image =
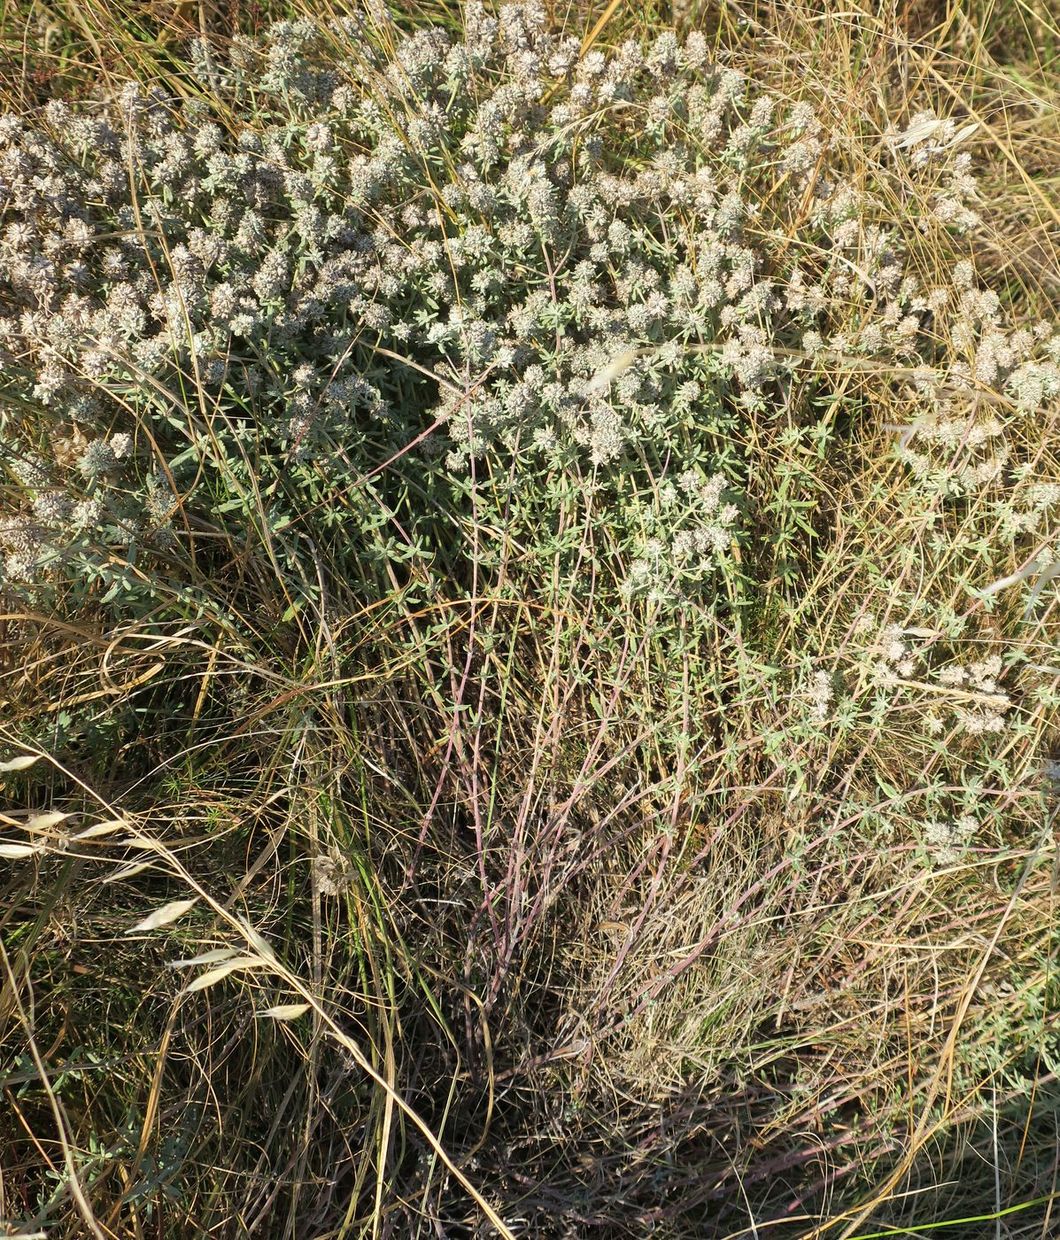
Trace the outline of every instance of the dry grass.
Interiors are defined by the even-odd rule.
[[[838,432],[831,453],[808,468],[775,426],[756,429],[754,496],[760,512],[791,525],[783,541],[749,550],[747,570],[764,583],[738,633],[704,633],[677,670],[650,636],[578,598],[495,579],[487,592],[411,603],[402,583],[376,604],[325,563],[330,606],[296,613],[263,539],[210,546],[202,561],[203,615],[160,632],[149,616],[118,631],[94,615],[3,615],[0,738],[14,745],[32,729],[44,757],[24,773],[0,774],[9,839],[40,839],[37,855],[7,862],[0,886],[0,1217],[54,1237],[634,1236],[1046,1238],[1055,1232],[1060,1128],[1055,811],[1034,774],[1057,744],[1055,674],[1058,635],[1056,591],[1025,621],[1020,599],[990,607],[968,590],[1019,565],[937,552],[902,509],[903,473],[889,451],[904,397],[892,382],[851,373],[821,400]],[[1016,317],[1055,316],[1060,295],[1060,35],[1045,3],[849,6],[833,14],[790,3],[673,7],[758,79],[834,118],[851,177],[875,186],[885,131],[927,105],[976,118],[986,223],[975,256]],[[924,612],[965,614],[976,642],[1024,656],[1018,689],[1025,729],[1011,742],[984,846],[953,866],[926,866],[914,835],[925,788],[962,791],[967,769],[924,745],[914,725],[920,701],[826,743],[806,733],[789,677],[793,651],[853,658],[867,608],[883,623],[924,624]],[[99,74],[174,81],[184,27],[223,33],[262,22],[266,6],[63,4],[5,12],[0,50],[11,107],[85,87]],[[1056,409],[1021,427],[1016,453],[1043,477],[1060,480]],[[566,16],[597,43],[667,16],[613,5]],[[173,962],[225,949],[241,964],[194,994]],[[920,238],[916,258],[927,279],[955,261],[937,237]],[[197,901],[164,929],[128,931],[167,901]],[[694,735],[686,770],[659,733],[661,719]],[[810,496],[817,516],[807,533],[777,495]],[[973,512],[947,545],[975,547],[980,518]],[[70,814],[26,837],[26,813]]]

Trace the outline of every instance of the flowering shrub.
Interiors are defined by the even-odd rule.
[[[312,923],[323,1009],[333,1010],[529,1230],[705,1226],[700,1210],[737,1184],[802,1217],[793,1162],[812,1131],[823,1163],[847,1142],[888,1150],[915,1107],[902,1096],[911,1042],[890,1042],[897,1028],[939,1050],[949,968],[953,995],[980,966],[977,940],[932,884],[965,884],[970,926],[996,916],[1005,864],[1036,856],[1043,743],[1060,704],[1046,621],[1053,603],[1060,493],[1040,429],[1060,398],[1060,333],[1049,323],[1015,323],[967,257],[982,207],[965,146],[976,127],[923,112],[857,148],[822,109],[790,101],[708,55],[706,39],[659,35],[593,48],[552,28],[536,4],[490,12],[470,3],[458,31],[431,26],[402,37],[372,17],[279,23],[258,40],[194,44],[172,95],[133,84],[0,120],[0,588],[23,612],[47,607],[102,624],[57,694],[78,708],[24,710],[18,744],[102,753],[108,780],[120,765],[136,812],[176,836],[186,796],[195,849],[218,849],[247,822],[289,838],[283,882],[293,909],[277,933],[296,939]],[[336,1183],[335,1151],[358,1131],[401,1228],[422,1210],[465,1228],[433,1155],[391,1157],[391,1108],[341,1085],[311,1096],[335,1102],[336,1144],[310,1142],[313,1164],[287,1160],[301,1185]],[[928,1116],[952,1046],[935,1063],[917,1042]],[[260,1217],[229,1188],[209,1198],[229,1218]],[[231,946],[190,947],[180,967],[220,961]],[[261,1184],[260,1133],[248,1140],[251,1194]],[[266,1144],[315,1126],[263,1121]],[[665,1090],[687,1091],[668,1137]],[[452,1099],[490,1079],[489,1104]],[[959,1068],[973,1093],[988,1057]],[[879,1115],[880,1141],[847,1103]],[[902,1065],[885,1100],[885,1063]]]
[[[185,512],[216,520],[265,498],[275,532],[307,505],[376,542],[382,560],[423,559],[423,504],[365,486],[365,474],[405,451],[415,451],[421,493],[467,475],[510,471],[514,482],[570,470],[610,497],[618,525],[632,519],[626,589],[662,601],[724,558],[738,527],[736,507],[714,496],[747,474],[731,447],[734,426],[784,410],[797,367],[903,369],[933,411],[912,428],[926,446],[963,434],[960,406],[1005,383],[1026,412],[1056,391],[1058,338],[1046,329],[1005,333],[996,296],[977,290],[968,266],[952,288],[922,289],[903,266],[901,245],[830,161],[826,135],[806,104],[785,107],[709,57],[702,35],[579,55],[578,40],[549,32],[538,9],[509,6],[497,19],[470,5],[462,39],[432,28],[404,38],[392,59],[369,48],[367,27],[351,20],[328,33],[302,21],[281,23],[259,44],[238,40],[223,63],[203,44],[196,52],[198,75],[229,109],[223,116],[130,85],[92,107],[51,103],[35,118],[4,117],[0,130],[3,184],[1,339],[9,408],[46,407],[50,441],[26,443],[5,414],[6,451],[31,503],[4,518],[7,581],[102,571],[115,548],[176,549]],[[922,114],[893,145],[904,175],[937,186],[934,227],[968,227],[975,190],[953,128]],[[684,494],[710,495],[660,539],[674,501],[655,482],[677,474]],[[996,450],[946,484],[979,487],[1004,466]],[[934,367],[946,336],[967,353],[967,363]],[[999,427],[989,416],[968,433],[986,452]],[[931,458],[909,446],[910,467],[929,477]],[[548,521],[542,502],[527,520]]]

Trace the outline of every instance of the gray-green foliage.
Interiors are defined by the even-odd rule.
[[[201,45],[193,61],[221,111],[128,87],[94,105],[51,104],[33,118],[2,118],[0,169],[6,187],[2,246],[5,455],[22,477],[24,502],[3,524],[8,584],[114,572],[112,550],[179,557],[195,518],[226,527],[253,517],[281,560],[306,541],[351,544],[385,564],[441,558],[454,571],[468,501],[519,540],[553,525],[572,479],[610,513],[619,557],[610,567],[628,591],[660,602],[688,596],[724,557],[739,524],[723,487],[744,482],[739,427],[785,407],[793,369],[851,357],[881,365],[932,361],[935,321],[952,302],[947,289],[924,293],[903,270],[898,240],[873,220],[873,203],[831,170],[824,133],[805,104],[786,109],[733,71],[710,62],[700,35],[580,55],[578,40],[550,33],[537,9],[509,7],[497,19],[471,5],[461,39],[435,28],[409,35],[390,59],[358,20],[325,31],[303,21],[278,24],[259,44],[240,39],[224,56]],[[972,187],[946,127],[921,120],[911,139],[894,144],[910,175],[937,181],[938,226],[967,226]],[[1011,348],[987,306],[952,311],[974,337],[989,322],[1003,374],[1013,373],[1035,346],[1030,336]],[[49,442],[29,442],[16,429],[26,407],[45,408]],[[1017,372],[1019,393],[1056,384],[1048,360]],[[928,392],[963,380],[926,371],[918,380]]]
[[[701,1192],[728,1191],[704,1162],[702,1134],[736,1114],[746,1139],[724,1147],[720,1174],[789,1203],[795,1184],[773,1174],[811,1119],[823,1142],[856,1138],[842,1095],[870,1076],[897,1091],[872,1117],[883,1140],[905,1121],[909,1033],[922,1077],[934,1079],[947,976],[960,996],[980,957],[978,930],[1009,901],[1011,855],[1046,856],[1039,818],[1041,747],[1059,703],[1050,636],[1058,484],[1036,423],[1060,389],[1060,339],[1048,324],[1010,329],[999,297],[950,256],[977,225],[964,126],[920,113],[899,133],[847,136],[708,57],[701,37],[585,51],[527,6],[490,15],[471,5],[459,34],[427,28],[397,42],[369,22],[280,24],[258,42],[195,46],[179,98],[136,88],[0,121],[0,542],[3,596],[104,624],[68,665],[46,632],[25,679],[53,667],[51,701],[30,689],[19,736],[119,792],[111,799],[177,838],[188,823],[208,889],[227,883],[265,823],[284,841],[245,889],[289,893],[261,911],[291,961],[323,924],[322,1003],[347,1006],[366,1048],[397,1056],[392,1078],[507,1204],[547,1227],[654,1226],[664,1199],[701,1235]],[[1022,1096],[1037,1080],[1021,1061],[1050,1007],[1043,961],[993,956],[1016,980],[995,1029],[959,1048],[962,1092],[1000,1069]],[[337,1147],[278,1122],[266,1089],[262,1134],[240,1129],[252,1176],[219,1162],[226,1184],[198,1219],[242,1217],[274,1138],[299,1143],[295,1196],[334,1179]],[[400,1211],[434,1210],[349,1095],[327,1088],[340,1145],[360,1130]],[[629,1115],[655,1135],[677,1085],[699,1099],[662,1145],[628,1141]],[[487,1142],[472,1081],[486,1031],[498,1088]],[[256,1060],[246,1078],[288,1084],[287,1060]],[[912,993],[931,1007],[930,1022],[902,1027]],[[761,1057],[760,1028],[774,1043],[780,1088]],[[593,1063],[564,1058],[584,1038]]]

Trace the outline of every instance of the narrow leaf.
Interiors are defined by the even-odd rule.
[[[216,983],[235,971],[248,969],[261,963],[257,957],[241,956],[208,971],[192,981],[185,989],[185,993],[190,993],[202,990]]]
[[[39,760],[40,755],[28,755],[22,755],[4,762],[0,762],[0,772],[19,771],[26,769],[31,766]]]
[[[1032,576],[1039,571],[1040,565],[1037,560],[1032,560],[1012,574],[998,579],[986,586],[973,592],[984,598],[989,597],[1022,581]]]
[[[45,831],[72,816],[72,814],[55,811],[35,815],[26,820],[24,824],[25,829],[31,831]]]
[[[103,884],[122,880],[133,876],[147,869],[155,863],[151,861],[141,861],[120,867],[110,874],[100,880]]]
[[[276,962],[276,954],[270,943],[253,927],[244,922],[243,929],[254,948],[267,960],[271,962]]]
[[[948,144],[949,147],[954,147],[961,144],[976,133],[980,127],[978,122],[973,121],[967,124],[957,131]]]
[[[908,148],[928,139],[942,126],[943,122],[935,117],[926,116],[921,119],[909,125],[904,132],[891,139],[893,144],[897,149]]]
[[[1029,617],[1043,589],[1056,577],[1060,574],[1060,561],[1056,561],[1042,568],[1032,589],[1024,613],[1025,618]]]
[[[283,1021],[296,1019],[309,1011],[312,1005],[304,1002],[298,1003],[275,1005],[256,1014],[261,1017],[270,1017],[274,1019]]]
[[[77,833],[73,838],[77,840],[86,840],[100,837],[125,828],[127,824],[121,820],[109,820],[94,824]]]
[[[39,845],[35,845],[4,843],[0,843],[0,858],[7,859],[23,859],[37,853],[41,850]]]
[[[586,387],[586,393],[595,394],[604,390],[633,364],[637,356],[636,350],[630,349],[617,356],[596,373]]]
[[[197,897],[170,902],[160,908],[126,931],[128,934],[156,929],[174,922],[192,908],[197,901]]]
[[[229,948],[220,948],[210,950],[192,958],[180,959],[168,962],[167,967],[172,968],[181,968],[195,966],[203,964],[213,964],[231,959],[238,954],[237,949]]]

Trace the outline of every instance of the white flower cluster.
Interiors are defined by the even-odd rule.
[[[446,425],[446,468],[461,473],[475,457],[564,466],[573,457],[614,476],[671,460],[684,469],[702,417],[719,409],[761,411],[783,396],[793,367],[855,357],[881,366],[930,359],[940,334],[964,341],[972,360],[941,381],[950,401],[998,383],[1029,411],[1058,393],[1056,335],[1004,332],[996,299],[960,276],[957,296],[918,289],[893,232],[869,220],[873,204],[832,167],[826,132],[805,103],[785,107],[729,68],[712,62],[701,34],[581,53],[578,39],[551,31],[537,4],[507,6],[495,16],[470,3],[459,37],[442,28],[419,29],[388,51],[374,49],[371,20],[345,19],[332,35],[308,21],[280,22],[261,41],[238,40],[227,57],[198,44],[191,64],[224,105],[224,127],[202,102],[181,102],[129,85],[91,105],[49,104],[39,116],[0,118],[0,366],[21,396],[49,410],[58,425],[90,428],[96,440],[76,474],[50,466],[46,489],[111,503],[114,443],[98,432],[146,419],[168,479],[193,485],[209,450],[232,470],[282,479],[285,487],[308,475],[340,492],[349,470],[394,455],[434,421]],[[951,128],[923,122],[900,148],[913,174],[939,178],[962,203],[972,195]],[[729,536],[730,510],[666,544],[674,565],[705,564]],[[154,523],[147,483],[124,491],[123,523]],[[646,546],[633,576],[647,581],[659,556]],[[1004,464],[997,457],[971,470],[978,480]],[[360,59],[344,61],[336,46],[357,44]]]
[[[978,828],[978,823],[972,815],[965,814],[955,819],[931,819],[925,823],[923,835],[924,845],[934,863],[941,866],[955,865],[963,859]]]
[[[1006,717],[1012,705],[1009,695],[998,690],[998,681],[1002,674],[1002,661],[999,655],[991,655],[966,665],[950,664],[937,671],[938,683],[968,693],[968,703],[954,706],[955,716],[966,734],[1001,733],[1006,728]]]
[[[813,674],[804,691],[804,698],[810,709],[811,718],[817,723],[823,723],[829,718],[835,700],[835,688],[832,675],[826,669],[818,668]]]
[[[952,289],[936,288],[926,300],[948,337],[957,359],[943,370],[925,367],[916,382],[918,411],[909,424],[890,428],[899,432],[898,453],[922,488],[943,497],[1001,492],[1004,506],[1015,522],[1029,521],[1025,528],[1033,528],[1032,517],[1015,512],[1005,484],[1009,470],[1015,467],[1005,432],[1015,417],[1036,413],[1060,394],[1060,333],[1045,321],[1010,330],[1004,324],[1000,300],[994,291],[978,287],[972,263],[964,259],[955,266]],[[1040,512],[1050,499],[1032,500],[1031,510]]]
[[[634,558],[623,583],[623,592],[628,597],[642,597],[656,605],[679,600],[713,571],[720,558],[730,549],[734,539],[738,510],[734,504],[723,502],[725,479],[719,474],[704,478],[696,470],[686,470],[675,482],[662,482],[653,502],[638,501],[634,507],[642,533],[634,544]]]
[[[18,477],[27,506],[19,513],[0,517],[0,549],[3,553],[3,576],[11,583],[31,584],[45,569],[60,562],[66,549],[77,539],[96,534],[104,521],[105,507],[100,495],[95,493],[79,498],[67,487],[56,487],[54,474],[40,458],[29,457],[15,461],[14,474]],[[127,433],[119,432],[108,437],[88,440],[81,434],[72,443],[77,472],[89,483],[118,482],[132,453],[132,439]]]
[[[1003,676],[1002,658],[994,653],[966,663],[945,660],[943,635],[938,631],[918,627],[908,628],[892,625],[882,630],[865,652],[871,663],[871,681],[880,689],[891,695],[903,694],[919,697],[924,707],[923,727],[930,736],[945,732],[947,721],[961,733],[972,736],[1004,732],[1013,700],[999,686]]]

